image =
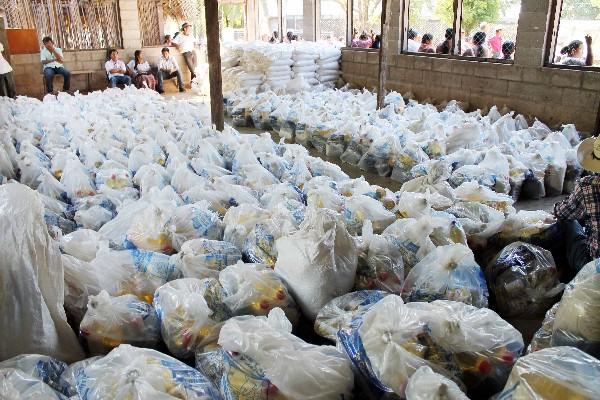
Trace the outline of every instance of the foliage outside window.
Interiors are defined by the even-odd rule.
[[[554,42],[553,41],[548,61],[550,64],[580,67],[590,67],[586,64],[588,52],[585,36],[589,34],[592,38],[593,62],[591,66],[595,67],[600,67],[600,0],[564,0],[556,2]],[[560,54],[562,50],[568,50],[564,54]],[[579,45],[580,50],[575,44]]]
[[[220,34],[221,38],[224,42],[241,41],[246,41],[246,29],[245,22],[246,18],[245,13],[245,5],[243,1],[240,1],[235,3],[223,3],[219,4],[219,16]]]
[[[446,34],[453,34],[455,46],[452,50],[446,45],[442,48],[449,51],[443,54],[463,55],[486,58],[511,59],[516,47],[516,36],[521,4],[521,0],[462,0],[455,13],[454,6],[454,0],[411,0],[408,9],[408,27],[412,32],[410,38],[416,33],[416,40],[421,47],[423,35],[428,34],[433,36],[433,42],[431,46],[439,53],[446,38]],[[414,51],[415,43],[410,47],[410,42],[405,51]],[[454,32],[459,25],[460,32]],[[506,42],[505,51],[501,50]]]
[[[352,19],[353,29],[353,38],[363,33],[371,34],[371,31],[378,34],[381,28],[382,0],[353,0],[353,7]]]

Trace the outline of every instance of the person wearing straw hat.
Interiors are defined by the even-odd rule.
[[[196,39],[191,32],[192,25],[186,22],[182,24],[182,25],[180,34],[172,40],[172,42],[182,54],[185,62],[191,74],[192,81],[196,76],[195,72],[197,64],[197,59],[195,51],[195,47],[197,43]]]
[[[578,272],[582,267],[593,259],[600,258],[600,175],[596,175],[600,170],[600,138],[590,138],[583,141],[579,146],[577,154],[579,162],[585,171],[593,174],[580,179],[574,190],[567,199],[555,205],[554,212],[564,236],[564,241],[566,248],[566,257],[573,272]],[[585,229],[581,225],[579,221],[584,221]]]

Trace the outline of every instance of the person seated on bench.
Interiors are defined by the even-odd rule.
[[[145,86],[154,91],[156,87],[156,79],[152,73],[150,65],[144,58],[144,54],[141,49],[134,52],[134,59],[129,62],[127,66],[132,77],[134,85],[139,89],[144,88]]]
[[[177,76],[177,84],[179,88],[179,92],[185,92],[182,76],[180,69],[176,60],[173,56],[170,56],[169,48],[166,47],[161,50],[162,55],[158,63],[158,83],[157,90],[160,94],[164,92],[163,84],[165,79],[170,79]]]
[[[110,54],[110,58],[105,64],[105,68],[108,75],[109,87],[113,88],[120,84],[123,84],[128,86],[131,85],[131,77],[126,74],[127,72],[125,63],[118,58],[118,51],[115,49],[111,49]]]
[[[63,65],[64,61],[62,50],[54,45],[52,38],[47,36],[42,39],[43,47],[40,54],[41,62],[43,65],[43,72],[46,89],[46,93],[53,93],[53,77],[58,74],[63,76],[63,91],[65,92],[69,91],[71,74]]]

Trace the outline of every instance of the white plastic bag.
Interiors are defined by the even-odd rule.
[[[514,400],[547,400],[572,398],[589,400],[596,399],[600,390],[600,361],[573,347],[555,347],[541,350],[518,359],[515,365],[503,391],[499,395],[499,399]]]
[[[230,265],[234,264],[241,260],[242,256],[240,251],[233,245],[229,242],[204,239],[192,239],[184,243],[181,247],[181,251],[172,257],[174,261],[179,267],[186,278],[195,278],[199,279],[208,278],[216,278],[219,271]]]
[[[405,395],[407,400],[468,400],[468,398],[456,383],[442,375],[435,372],[428,366],[423,366],[414,373],[409,380],[406,388]]]
[[[362,315],[352,321],[350,328],[338,332],[339,342],[360,372],[382,393],[393,392],[403,397],[409,379],[421,366],[428,366],[462,386],[464,382],[471,390],[482,390],[490,396],[500,390],[515,361],[523,349],[523,339],[518,331],[488,308],[478,308],[458,302],[440,300],[429,303],[419,302],[404,304],[399,296],[389,295],[382,299]],[[415,351],[425,345],[428,351]]]
[[[117,297],[112,297],[105,291],[101,291],[98,295],[89,297],[87,311],[82,321],[79,329],[82,336],[86,338],[91,352],[95,354],[103,354],[123,343],[139,345],[145,347],[155,345],[160,338],[159,323],[154,308],[147,303],[140,301],[135,295],[125,295]]]
[[[368,196],[360,195],[356,195],[345,199],[344,207],[341,213],[345,224],[350,234],[356,235],[361,233],[363,228],[363,222],[367,220],[371,221],[374,233],[381,233],[391,224],[396,220],[396,216],[391,211],[387,210],[381,202]]]
[[[2,368],[0,371],[0,398],[15,400],[66,400],[67,398],[42,381],[20,370],[12,368]]]
[[[78,210],[75,215],[75,220],[77,225],[85,229],[90,229],[95,231],[99,230],[102,226],[113,218],[113,213],[105,208],[97,205],[95,205],[86,210]]]
[[[257,317],[245,316],[232,318],[223,325],[218,343],[226,350],[241,353],[251,358],[263,369],[266,376],[281,393],[288,398],[298,399],[333,400],[350,396],[354,379],[349,362],[340,351],[331,346],[317,346],[309,344],[291,334],[291,325],[281,309],[276,308],[270,312],[268,317]],[[303,368],[291,370],[289,366],[300,362]]]
[[[173,215],[170,221],[173,246],[175,250],[180,250],[184,242],[192,239],[203,238],[215,240],[220,240],[223,238],[224,224],[219,218],[218,214],[208,209],[210,203],[206,202],[200,202],[195,204],[185,205],[174,210]]]
[[[42,381],[53,389],[62,394],[70,396],[72,394],[70,385],[63,380],[63,375],[67,368],[67,364],[59,360],[46,356],[34,354],[23,354],[4,361],[0,362],[0,370],[11,369],[16,369],[32,377]],[[3,381],[0,374],[0,396],[2,396]],[[8,396],[0,398],[13,399],[13,397]]]
[[[102,241],[100,234],[95,231],[87,229],[78,229],[78,230],[69,234],[65,235],[60,238],[60,249],[65,253],[85,261],[92,261],[96,256],[97,251],[105,242]]]
[[[375,235],[370,221],[366,221],[363,226],[362,237],[362,241],[358,246],[358,264],[356,276],[355,289],[367,290],[376,289],[395,294],[400,294],[404,283],[404,266],[400,240],[396,237],[391,235]]]
[[[421,260],[408,274],[402,291],[403,299],[408,302],[417,301],[432,301],[440,299],[458,301],[478,307],[488,307],[488,292],[487,285],[480,266],[476,263],[473,252],[466,245],[457,244],[438,247]]]
[[[283,278],[304,313],[309,319],[314,320],[321,307],[330,300],[350,291],[354,283],[357,265],[357,252],[355,244],[339,217],[331,210],[309,208],[299,231],[289,236],[283,237],[276,241],[278,256],[274,271]]]
[[[285,313],[287,318],[294,324],[298,321],[299,311],[294,301],[283,282],[271,269],[259,264],[244,264],[240,262],[227,267],[219,273],[219,280],[226,293],[224,302],[234,315],[267,315],[269,311],[277,307],[282,309]]]
[[[64,185],[68,196],[72,199],[95,195],[95,188],[88,174],[82,164],[77,160],[68,160],[64,170],[62,173],[60,182]]]
[[[552,346],[573,346],[595,357],[600,357],[600,332],[598,320],[598,312],[600,292],[600,270],[598,269],[599,261],[595,260],[586,265],[569,284],[557,308],[554,323],[552,327],[552,333],[551,342]]]
[[[324,306],[319,312],[315,321],[314,328],[317,334],[334,342],[338,341],[338,331],[345,329],[349,329],[352,321],[360,315],[362,315],[375,304],[390,293],[376,290],[358,290],[333,299]]]
[[[121,345],[102,358],[83,368],[77,376],[77,391],[81,400],[98,400],[111,399],[116,400],[139,399],[169,399],[202,400],[219,398],[218,392],[210,382],[196,370],[177,360],[155,350],[138,348],[128,345]]]
[[[43,205],[37,196],[31,189],[19,184],[8,184],[0,186],[0,229],[7,238],[13,238],[14,242],[2,247],[0,253],[0,327],[0,360],[24,353],[35,353],[48,355],[64,361],[76,361],[82,359],[84,355],[73,332],[67,323],[65,312],[63,307],[64,297],[63,267],[58,246],[48,235],[43,219]],[[19,220],[14,219],[18,214]]]
[[[185,278],[170,282],[157,289],[153,303],[159,318],[163,340],[171,352],[178,357],[190,357],[195,351],[217,339],[222,322],[230,317],[230,313],[223,302],[224,292],[218,281],[214,279],[201,279]]]

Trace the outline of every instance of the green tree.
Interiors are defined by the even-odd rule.
[[[600,0],[579,0],[575,1],[571,0],[572,1],[564,1],[561,16],[566,19],[582,20],[587,19],[595,19],[600,17]]]
[[[244,5],[240,3],[233,3],[225,4],[219,4],[219,13],[224,27],[239,28],[243,28],[244,24]]]
[[[462,23],[462,28],[469,34],[483,22],[494,23],[500,18],[502,6],[511,3],[504,0],[463,0]],[[453,0],[438,0],[436,8],[436,14],[445,22],[451,26],[454,22],[453,4]]]

